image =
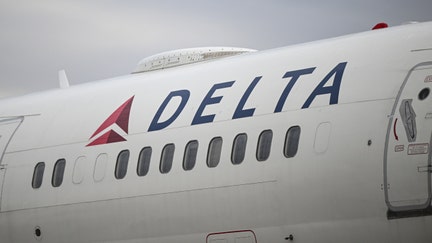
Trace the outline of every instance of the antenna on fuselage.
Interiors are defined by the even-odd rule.
[[[68,88],[69,86],[69,82],[67,77],[66,74],[65,70],[63,69],[58,72],[59,82],[60,88]]]

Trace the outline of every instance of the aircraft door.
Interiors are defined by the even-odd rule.
[[[432,117],[432,63],[426,63],[418,65],[411,70],[400,90],[393,109],[392,116],[389,120],[389,124],[387,132],[386,147],[384,162],[384,180],[385,198],[390,212],[415,211],[426,209],[430,206],[431,198],[431,171]]]
[[[16,130],[21,123],[23,119],[22,117],[14,117],[12,118],[6,118],[0,119],[0,211],[1,209],[1,203],[4,177],[6,172],[6,166],[5,161],[3,161],[5,151],[10,140]]]

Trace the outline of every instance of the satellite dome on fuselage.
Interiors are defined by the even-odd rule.
[[[143,59],[140,61],[135,69],[132,73],[138,73],[156,70],[169,68],[184,65],[227,57],[241,54],[251,52],[255,52],[256,50],[244,48],[228,47],[201,47],[199,48],[194,48],[182,49],[160,53]]]

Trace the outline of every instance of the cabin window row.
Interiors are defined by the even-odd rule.
[[[295,156],[298,149],[301,130],[299,126],[293,126],[288,129],[285,136],[285,141],[283,149],[283,153],[285,157],[290,158]],[[269,158],[271,150],[273,136],[273,132],[271,129],[262,131],[258,138],[256,150],[256,159],[263,162]],[[246,148],[248,137],[246,133],[240,133],[234,138],[231,151],[231,160],[232,164],[237,165],[242,163],[246,154]],[[219,136],[213,138],[209,143],[207,153],[206,163],[209,168],[217,167],[221,158],[223,139]],[[198,140],[191,140],[186,144],[183,157],[183,168],[186,172],[192,170],[195,166],[198,152],[199,144]],[[169,173],[172,167],[174,158],[175,146],[173,143],[168,143],[163,148],[161,152],[159,167],[160,173],[165,174]],[[141,149],[139,154],[136,172],[138,176],[145,176],[149,171],[150,163],[152,155],[152,147],[148,146]],[[114,175],[116,179],[122,179],[126,176],[130,155],[130,151],[126,149],[121,151],[117,157]],[[53,187],[58,187],[62,184],[66,163],[66,159],[58,159],[54,166],[51,183]],[[40,162],[36,164],[33,172],[32,185],[35,189],[41,187],[45,168],[45,162]],[[95,181],[99,181],[103,179],[104,175],[100,175],[96,172],[105,170],[98,170],[98,167],[106,167],[107,154],[100,154],[96,160],[94,176]],[[76,160],[80,160],[81,157]],[[75,180],[75,174],[73,179]]]
[[[66,161],[65,159],[61,159],[57,160],[54,166],[51,183],[53,187],[59,187],[62,183],[65,169]],[[42,185],[42,181],[45,168],[45,164],[44,162],[40,162],[36,164],[33,175],[32,186],[34,188],[38,188]]]

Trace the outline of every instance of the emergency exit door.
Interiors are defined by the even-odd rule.
[[[418,65],[411,70],[400,90],[393,109],[392,116],[389,120],[384,161],[384,177],[385,199],[390,211],[394,212],[413,211],[426,209],[430,207],[431,199],[431,171],[432,117],[432,63],[426,63]]]
[[[7,165],[5,160],[4,162],[4,154],[9,143],[13,135],[18,127],[21,123],[23,119],[22,117],[14,117],[12,118],[6,118],[0,119],[0,212],[1,210],[1,203],[3,187],[4,176],[5,176]]]

